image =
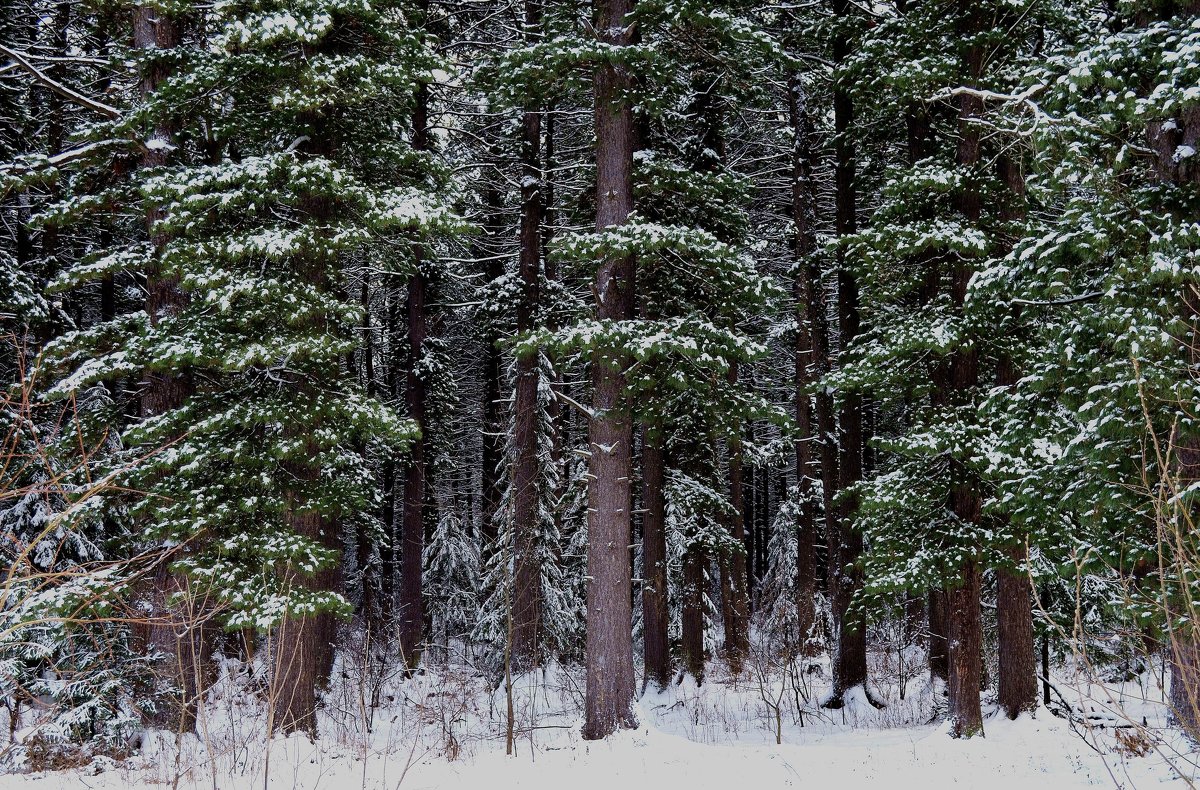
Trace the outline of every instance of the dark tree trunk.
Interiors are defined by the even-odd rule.
[[[332,669],[338,624],[335,614],[323,612],[303,617],[285,617],[275,632],[271,682],[272,732],[303,732],[317,738],[316,704],[318,688],[327,683]],[[329,548],[336,548],[338,544],[335,527],[312,510],[308,497],[319,483],[320,469],[312,464],[290,463],[287,468],[292,477],[291,487],[286,493],[285,525],[288,529],[301,537],[322,543]],[[290,587],[319,591],[341,590],[342,574],[339,563],[312,574],[292,568],[285,570],[284,583]]]
[[[407,298],[408,358],[406,381],[406,402],[408,417],[416,421],[423,435],[412,443],[404,467],[404,476],[401,535],[400,540],[400,576],[397,618],[398,645],[403,661],[411,670],[419,663],[422,646],[424,622],[423,582],[424,512],[426,480],[425,449],[426,438],[423,433],[427,427],[426,406],[426,383],[421,377],[420,364],[428,328],[425,302],[426,284],[424,275],[418,270],[410,279]]]
[[[142,388],[141,409],[143,416],[161,415],[179,407],[194,390],[190,373],[148,371]],[[162,274],[155,261],[146,273],[146,310],[152,325],[156,325],[164,318],[173,317],[184,309],[188,300],[177,277]],[[140,6],[135,9],[133,22],[135,47],[147,50],[166,50],[178,46],[180,39],[178,27],[170,17],[151,6]],[[159,121],[153,135],[169,145],[146,148],[142,155],[141,167],[154,168],[166,166],[175,131],[167,121]],[[170,239],[157,226],[166,214],[161,208],[155,207],[148,210],[147,223],[151,242],[157,251],[162,249]],[[149,98],[169,73],[162,64],[153,64],[144,72],[141,84],[142,97]]]
[[[1172,718],[1193,740],[1200,740],[1200,695],[1197,691],[1200,686],[1200,645],[1192,634],[1173,635],[1170,649],[1171,669],[1170,692],[1170,702]]]
[[[746,554],[731,547],[721,558],[722,605],[724,624],[724,647],[731,672],[735,675],[740,674],[745,658],[749,651],[749,638]],[[727,518],[726,528],[734,546],[743,547],[745,542],[743,469],[741,443],[740,438],[731,438],[728,444],[729,456],[728,460],[730,512]],[[735,362],[730,368],[729,381],[731,386],[737,386],[738,367]]]
[[[862,536],[854,524],[857,503],[854,497],[845,496],[838,511],[838,529],[830,542],[831,600],[836,638],[833,666],[834,685],[826,707],[839,707],[846,691],[866,683],[866,623],[850,609],[851,600],[861,584],[861,571],[855,566],[863,548]],[[852,137],[853,106],[848,87],[840,75],[835,82],[834,98],[836,214],[835,231],[839,239],[857,231],[856,171],[856,153]],[[861,480],[863,459],[862,398],[857,392],[846,392],[839,418],[838,493]],[[860,330],[858,285],[840,249],[838,255],[838,318],[841,349],[843,353],[854,341]],[[846,34],[838,33],[833,42],[833,60],[839,70],[851,54]],[[847,0],[836,0],[833,11],[840,17],[848,14]]]
[[[45,117],[45,145],[51,155],[64,150],[66,123],[65,115],[66,101],[56,92],[42,89],[36,82],[30,92],[31,109]],[[179,39],[175,23],[165,15],[157,24],[161,29],[155,30],[156,20],[150,18],[151,10],[143,5],[134,9],[135,47],[153,49],[168,49],[178,45]],[[64,1],[57,3],[53,13],[47,21],[52,33],[49,49],[55,57],[63,59],[69,57],[68,40],[74,3]],[[52,271],[58,261],[70,252],[61,249],[58,225],[48,222],[41,230],[41,254]],[[154,66],[143,72],[142,96],[148,98],[165,76],[160,66]],[[66,78],[66,63],[61,60],[46,64],[45,72],[52,79],[60,83]],[[165,155],[156,155],[152,152],[143,152],[142,166],[156,166],[165,162]],[[54,327],[48,322],[41,327],[40,338],[42,345],[51,339]],[[171,137],[175,130],[161,124],[155,131]],[[58,196],[58,187],[51,185],[50,196]]]
[[[502,366],[498,335],[494,327],[488,327],[484,335],[483,390],[483,424],[481,470],[482,502],[481,539],[485,555],[492,550],[499,536],[500,528],[496,521],[504,484],[500,474],[505,442],[501,403]],[[504,259],[491,244],[504,233],[499,217],[503,198],[498,190],[490,185],[483,192],[483,202],[488,215],[484,221],[485,229],[478,247],[479,254],[486,259],[485,272],[488,282],[494,282],[504,274]]]
[[[982,656],[982,637],[979,592],[979,571],[974,559],[967,559],[961,570],[961,582],[949,591],[949,685],[952,732],[956,737],[969,737],[983,733],[980,703]],[[981,499],[974,476],[958,458],[950,463],[950,504],[953,512],[963,523],[978,524],[981,517]],[[979,131],[975,121],[983,112],[981,99],[964,93],[959,99],[959,139],[956,158],[959,168],[970,171],[980,162]],[[978,384],[978,345],[972,344],[954,350],[950,357],[950,385],[955,404],[971,403]],[[968,258],[956,256],[951,277],[951,303],[956,313],[963,313],[969,281],[975,269]],[[958,195],[958,209],[967,222],[977,224],[981,213],[981,197],[977,188],[967,185]],[[979,11],[972,0],[959,0],[960,30],[965,39],[977,31]],[[978,44],[967,49],[963,66],[967,80],[974,84],[981,73],[983,53]],[[979,547],[970,546],[963,549],[971,556]]]
[[[703,682],[705,665],[704,644],[704,598],[706,557],[702,546],[695,543],[688,547],[685,553],[683,563],[682,616],[682,658],[684,671],[689,674],[699,683]]]
[[[381,511],[381,517],[384,534],[380,552],[381,593],[380,606],[381,621],[389,626],[394,623],[397,598],[398,554],[401,538],[399,529],[403,507],[403,465],[389,454],[383,460],[381,471],[381,486],[384,494]],[[386,391],[391,402],[398,402],[403,394],[402,378],[407,357],[405,328],[401,316],[405,301],[401,296],[403,285],[396,276],[388,275],[385,280],[387,296],[386,333],[388,352],[384,376]]]
[[[826,542],[826,589],[832,602],[839,576],[837,570],[841,544],[840,519],[834,501],[840,482],[836,417],[834,400],[829,387],[819,387],[813,398],[816,426],[815,440],[818,448]],[[816,255],[806,255],[801,270],[803,294],[804,326],[808,336],[809,379],[815,382],[824,379],[831,371],[830,336],[827,296]],[[797,244],[811,244],[815,250],[816,216],[817,203],[809,172],[807,185],[797,180],[792,187],[803,186],[808,195],[797,202],[797,195],[793,192],[793,210],[800,208],[805,215],[793,217],[797,224]],[[793,122],[797,133],[797,145],[811,150],[811,122],[806,122],[803,115],[804,105],[799,103],[798,85],[791,86]],[[800,133],[802,122],[810,130],[807,141]],[[810,238],[807,242],[800,236],[801,226]],[[813,156],[809,153],[807,170],[811,171]],[[817,527],[814,522],[814,548]]]
[[[552,102],[543,112],[543,135],[544,144],[542,189],[542,249],[548,249],[553,236],[557,216],[555,203],[554,170],[556,166],[555,149],[555,118]],[[564,391],[564,382],[552,351],[547,350],[547,356],[554,373],[549,385],[554,396],[547,403],[547,414],[551,428],[550,462],[557,468],[562,469],[565,449],[568,438],[566,434],[566,413],[557,396]],[[553,515],[556,530],[561,534],[563,523],[563,508],[559,505],[564,499],[568,482],[568,475],[560,475],[556,489],[552,494],[552,499],[556,504]],[[552,255],[543,255],[543,269],[546,282],[557,282],[559,278],[558,266]],[[551,316],[547,316],[544,322],[549,329],[557,328],[557,321]]]
[[[381,624],[386,624],[390,622],[395,610],[396,547],[396,463],[390,456],[381,461],[380,484],[383,495],[381,509],[381,526],[383,533],[380,549],[379,614]]]
[[[755,551],[758,556],[755,562],[758,571],[754,578],[755,589],[761,588],[763,576],[767,576],[768,555],[767,548],[770,542],[770,527],[772,527],[772,514],[778,513],[780,504],[787,491],[787,469],[779,469],[780,476],[778,488],[781,497],[772,506],[767,485],[770,480],[769,473],[764,468],[763,475],[762,494],[757,512],[758,522],[758,538],[755,542]]]
[[[617,350],[592,354],[593,414],[589,427],[588,562],[586,658],[585,739],[604,738],[620,727],[636,727],[632,704],[635,690],[632,651],[629,547],[631,524],[631,485],[632,425],[623,405],[625,359]],[[597,230],[624,225],[633,207],[632,178],[634,131],[629,95],[631,79],[615,62],[599,64],[594,73],[595,102]],[[633,315],[635,261],[629,256],[605,258],[599,262],[594,289],[598,320],[625,320]],[[633,32],[626,19],[633,7],[633,0],[598,0],[595,29],[604,42],[616,47],[629,46]]]
[[[1033,590],[1027,570],[1028,552],[1026,545],[1022,542],[1009,550],[1012,568],[1000,567],[997,574],[997,614],[999,659],[998,702],[1007,717],[1014,720],[1023,712],[1033,712],[1038,704],[1037,669],[1032,610]],[[1002,209],[1001,218],[1010,221],[1018,220],[1024,213],[1025,179],[1019,161],[1005,154],[999,160],[1000,177],[1008,188],[1012,204]],[[1005,353],[998,361],[996,380],[998,386],[1015,389],[1018,378],[1018,372],[1012,359]]]
[[[1032,586],[1025,569],[1027,554],[1025,545],[1010,550],[1009,555],[1016,569],[1000,568],[997,578],[997,614],[999,649],[999,666],[998,699],[1001,708],[1009,719],[1015,719],[1023,712],[1036,710],[1037,704],[1037,675],[1032,612]]]
[[[672,670],[668,639],[669,612],[668,605],[668,580],[666,551],[663,438],[661,431],[652,426],[644,430],[642,445],[643,513],[642,524],[644,674],[647,684],[653,683],[661,690],[669,683]]]
[[[812,178],[811,123],[808,99],[798,75],[789,84],[789,107],[794,136],[792,159],[792,207],[795,230],[794,246],[797,262],[793,293],[795,298],[797,331],[794,365],[795,409],[797,428],[795,448],[797,489],[800,500],[796,527],[798,544],[795,583],[799,648],[805,656],[816,652],[815,618],[817,513],[814,493],[817,470],[814,446],[824,444],[814,431],[813,406],[810,390],[820,373],[821,359],[827,364],[827,355],[816,344],[825,337],[823,318],[824,299],[814,258],[816,243],[816,202]]]
[[[1175,593],[1176,598],[1168,603],[1166,614],[1171,668],[1170,701],[1172,718],[1194,740],[1200,740],[1200,640],[1194,622],[1195,596],[1185,589]],[[1185,533],[1196,530],[1195,505],[1190,514],[1172,518],[1171,514],[1159,513],[1158,518],[1172,521],[1164,529],[1180,531],[1169,538],[1171,546],[1165,558],[1167,572],[1179,577],[1186,577],[1191,565],[1194,536]],[[1200,437],[1193,433],[1185,434],[1176,427],[1173,439],[1175,454],[1176,478],[1173,482],[1176,491],[1186,490],[1200,481]],[[1185,294],[1183,301],[1190,328],[1188,342],[1191,367],[1194,371],[1200,362],[1200,295],[1193,291]],[[1200,111],[1192,110],[1189,119],[1193,142],[1200,138]],[[1200,179],[1200,169],[1191,172],[1193,182]]]
[[[403,661],[412,670],[419,664],[422,649],[425,616],[423,594],[423,552],[425,540],[424,516],[427,479],[425,448],[428,441],[427,396],[428,383],[422,377],[422,362],[425,341],[429,331],[426,298],[427,283],[422,269],[425,253],[421,244],[413,244],[415,270],[409,282],[406,308],[408,332],[408,353],[405,394],[408,417],[420,427],[421,435],[413,442],[405,465],[397,626],[398,647]],[[420,150],[428,149],[428,112],[429,90],[426,84],[417,88],[413,113],[413,149]]]
[[[948,659],[948,642],[949,634],[948,611],[949,604],[946,592],[940,588],[929,592],[928,605],[929,637],[928,652],[930,674],[932,678],[947,681],[949,676]]]
[[[322,612],[299,617],[285,616],[275,632],[270,692],[272,732],[305,732],[317,738],[316,704],[318,689],[327,685],[333,666],[338,624],[334,613]],[[305,453],[284,462],[285,473],[283,522],[287,531],[340,554],[342,540],[337,525],[321,515],[316,500],[322,471],[316,460],[319,451],[311,436],[320,424],[296,424],[284,430],[287,437],[304,443]],[[340,555],[338,561],[315,572],[289,565],[283,571],[283,583],[286,588],[342,593],[345,589]],[[312,402],[325,384],[339,375],[335,362],[332,368],[289,374],[285,382],[299,403]],[[301,118],[308,130],[300,153],[315,158],[328,158],[333,148],[324,118],[314,113]],[[328,261],[322,258],[308,259],[300,257],[290,261],[308,286],[327,294],[332,290],[327,269]],[[333,215],[333,201],[325,195],[307,195],[298,204],[311,224],[327,223]],[[329,329],[323,318],[311,318],[308,328],[319,332]]]
[[[980,607],[980,577],[977,564],[970,559],[963,565],[959,584],[948,592],[949,619],[949,715],[951,723],[951,732],[954,737],[970,737],[984,733],[980,706],[982,633]]]
[[[375,537],[367,527],[365,520],[356,531],[356,566],[359,577],[359,614],[370,626],[374,634],[378,634],[382,623],[381,592],[381,576]],[[363,269],[360,293],[360,305],[363,309],[364,319],[361,354],[362,358],[362,374],[365,394],[369,398],[375,397],[374,343],[371,308],[371,280],[370,271]],[[365,454],[365,446],[359,449]]]
[[[187,594],[190,586],[186,577],[168,570],[164,564],[154,579],[152,623],[148,636],[149,646],[165,655],[163,667],[165,676],[177,691],[156,717],[158,724],[186,731],[194,730],[200,700],[212,678],[211,647],[214,629],[207,626],[208,614],[194,595]],[[140,411],[143,418],[163,415],[181,407],[194,391],[193,378],[189,370],[149,370],[145,372],[140,399]],[[188,298],[176,277],[162,274],[156,260],[146,271],[146,311],[152,326],[177,315],[187,306]],[[146,50],[167,50],[180,45],[180,32],[175,20],[155,7],[139,6],[133,10],[134,47]],[[161,208],[151,207],[146,218],[150,241],[156,250],[161,250],[170,239],[157,225],[166,215]],[[169,73],[161,63],[152,63],[142,75],[141,92],[143,98],[149,98]],[[155,168],[167,165],[170,147],[147,148],[142,154],[141,167]],[[174,140],[175,128],[163,119],[155,126],[154,137],[170,144]],[[168,602],[177,593],[180,597],[176,604]]]
[[[542,610],[541,571],[538,546],[539,460],[538,404],[539,364],[536,354],[527,354],[516,359],[516,387],[514,421],[514,441],[516,452],[513,480],[514,580],[512,599],[512,638],[510,652],[512,669],[516,672],[526,672],[538,664]],[[540,293],[541,196],[540,191],[541,115],[533,108],[526,108],[523,115],[521,206],[519,269],[522,293],[517,312],[517,330],[519,334],[533,330]],[[540,23],[538,2],[526,2],[526,36],[532,36]]]
[[[757,470],[753,465],[743,466],[743,483],[744,489],[742,515],[744,527],[744,539],[743,546],[745,551],[748,582],[747,595],[750,602],[750,614],[754,612],[754,594],[757,569],[757,543],[761,538],[761,534],[757,527],[757,520],[760,504],[760,484],[766,480],[767,470]],[[752,446],[755,442],[753,424],[747,427],[747,440]]]

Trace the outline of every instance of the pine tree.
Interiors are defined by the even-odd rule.
[[[903,140],[904,157],[894,156],[868,229],[847,240],[848,255],[859,263],[871,325],[839,376],[849,388],[871,387],[881,407],[903,415],[904,427],[896,436],[877,440],[885,453],[881,471],[859,489],[863,528],[869,545],[864,561],[867,584],[863,599],[882,607],[882,595],[931,591],[931,630],[946,637],[951,714],[956,734],[969,735],[982,731],[979,709],[980,587],[983,566],[1012,567],[1006,551],[1024,543],[1017,537],[1022,521],[1000,520],[990,504],[989,439],[980,414],[987,384],[1012,356],[1003,339],[1014,336],[1012,311],[993,301],[969,299],[969,284],[990,256],[1002,255],[1019,223],[1021,197],[999,173],[989,170],[981,136],[984,90],[1003,91],[1012,83],[1014,71],[1061,18],[1055,5],[1029,11],[989,4],[958,4],[949,15],[940,5],[904,4],[900,13],[873,31],[853,66],[859,90],[888,98],[875,104],[893,138]]]
[[[1104,597],[1099,615],[1152,634],[1165,626],[1171,646],[1174,707],[1184,726],[1195,732],[1194,640],[1185,618],[1176,617],[1188,578],[1158,560],[1163,523],[1190,517],[1190,498],[1182,493],[1166,511],[1156,512],[1156,492],[1190,480],[1191,413],[1178,405],[1192,401],[1195,379],[1187,372],[1194,338],[1188,296],[1194,285],[1195,178],[1191,163],[1194,105],[1184,95],[1195,74],[1194,3],[1123,4],[1103,23],[1080,12],[1082,36],[1060,42],[1045,61],[1031,68],[1021,89],[1010,91],[1002,109],[1015,134],[1032,138],[1028,197],[1034,206],[1013,252],[987,269],[976,289],[984,299],[1007,293],[1038,319],[1039,331],[1023,350],[1024,374],[1015,388],[996,393],[996,412],[1007,415],[996,431],[1010,472],[1000,486],[1014,519],[1043,526],[1033,537],[1052,560],[1083,544],[1093,547],[1094,562],[1079,570]],[[1173,448],[1169,457],[1142,452],[1157,439]]]
[[[182,297],[149,321],[144,314],[65,337],[60,343],[66,365],[94,357],[58,386],[64,394],[102,378],[144,368],[152,376],[205,382],[155,409],[126,434],[129,448],[169,447],[133,469],[130,486],[147,494],[134,509],[155,537],[188,547],[174,563],[196,592],[221,608],[227,627],[274,628],[278,661],[275,728],[315,732],[315,688],[331,665],[336,613],[346,611],[337,564],[343,527],[364,516],[375,499],[359,449],[366,435],[397,449],[415,437],[414,427],[363,395],[340,366],[360,309],[337,288],[345,256],[388,254],[374,239],[426,233],[455,224],[445,209],[425,191],[429,166],[399,134],[381,106],[404,107],[433,64],[422,39],[404,28],[404,7],[387,4],[350,11],[318,2],[295,8],[224,6],[207,11],[205,45],[187,49],[154,91],[99,135],[176,123],[175,140],[151,137],[150,151],[172,151],[171,162],[152,162],[136,173],[134,183],[104,197],[150,216],[150,242],[114,247],[83,261],[61,285],[70,286],[127,269],[149,269]],[[97,200],[82,194],[62,203],[53,218],[61,223],[92,210]]]

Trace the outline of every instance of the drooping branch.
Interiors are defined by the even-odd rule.
[[[1095,300],[1103,296],[1105,292],[1095,291],[1065,298],[1052,300],[1030,300],[1018,298],[1013,298],[1012,303],[1017,305],[1032,306],[1063,306],[1087,302]]]

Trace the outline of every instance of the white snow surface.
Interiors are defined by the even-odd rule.
[[[228,661],[206,707],[201,736],[184,737],[180,753],[171,732],[147,733],[140,753],[120,763],[104,758],[77,769],[0,776],[0,790],[183,788],[425,789],[526,788],[533,790],[692,790],[904,788],[1037,788],[1189,786],[1179,775],[1196,776],[1190,743],[1166,722],[1160,689],[1153,689],[1153,671],[1132,682],[1099,689],[1057,684],[1084,720],[1073,725],[1045,709],[1010,722],[985,705],[985,737],[955,741],[934,713],[943,691],[919,673],[907,681],[905,700],[899,700],[899,682],[872,690],[889,704],[877,711],[859,689],[849,695],[843,710],[821,710],[817,703],[828,692],[826,661],[820,660],[793,675],[799,682],[760,681],[753,667],[734,680],[721,665],[710,665],[709,677],[700,687],[689,679],[641,696],[635,707],[641,725],[601,741],[584,741],[580,735],[583,673],[554,666],[518,679],[513,686],[518,733],[513,756],[505,755],[505,694],[503,686],[492,693],[483,677],[462,667],[432,667],[412,679],[379,674],[382,704],[371,715],[364,676],[343,663],[321,718],[321,738],[315,743],[301,735],[265,740],[263,707],[240,663]],[[784,699],[780,743],[776,745],[775,719],[766,700]],[[1135,755],[1120,740],[1141,732],[1145,754]],[[1117,729],[1111,725],[1144,717],[1148,727]]]

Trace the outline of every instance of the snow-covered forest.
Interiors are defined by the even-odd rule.
[[[615,787],[1134,786],[1200,783],[1200,173],[1200,1],[1181,0],[0,0],[0,787]]]

